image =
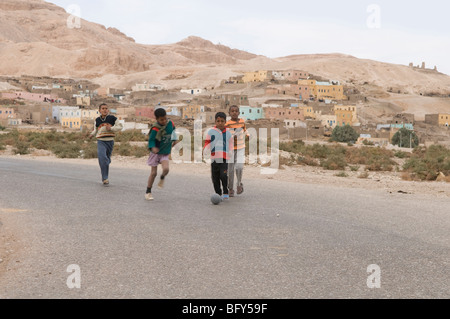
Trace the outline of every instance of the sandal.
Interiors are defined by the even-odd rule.
[[[244,188],[242,183],[241,185],[237,187],[237,194],[242,194],[244,192]]]

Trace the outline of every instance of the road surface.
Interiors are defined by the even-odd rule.
[[[0,235],[7,226],[15,225],[20,248],[4,259],[0,276],[0,298],[221,298],[226,299],[269,298],[450,298],[450,212],[448,200],[408,194],[390,194],[382,191],[342,188],[337,185],[317,186],[273,180],[245,180],[245,194],[217,206],[211,205],[212,184],[208,175],[172,174],[168,176],[164,190],[154,190],[155,202],[145,202],[144,195],[149,171],[111,167],[111,187],[103,187],[100,182],[100,171],[97,166],[16,159],[0,159]]]

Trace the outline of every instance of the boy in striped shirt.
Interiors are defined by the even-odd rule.
[[[231,118],[226,124],[226,128],[230,130],[234,139],[234,150],[231,155],[231,158],[228,165],[228,181],[229,193],[230,197],[234,197],[234,176],[236,173],[237,181],[237,194],[242,194],[244,190],[242,182],[242,178],[245,160],[245,137],[248,136],[244,119],[239,118],[240,112],[239,106],[235,105],[232,105],[229,110]]]
[[[104,186],[109,186],[109,167],[111,163],[111,156],[113,151],[114,145],[114,139],[117,132],[121,131],[123,127],[122,125],[115,116],[109,114],[109,109],[107,104],[103,103],[104,104],[99,105],[99,110],[100,116],[95,120],[94,129],[89,136],[90,140],[95,136],[97,140],[98,161],[101,171],[102,178],[102,182]]]
[[[226,120],[226,114],[222,112],[218,112],[215,116],[215,122],[216,126],[208,131],[205,142],[204,150],[210,150],[211,154],[211,175],[214,188],[216,193],[226,200],[229,199],[228,182],[228,162],[230,158],[230,152],[232,145],[232,134],[225,128]]]

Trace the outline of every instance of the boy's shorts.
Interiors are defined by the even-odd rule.
[[[151,153],[147,161],[148,166],[155,167],[162,163],[161,162],[165,161],[169,161],[169,155],[157,154]]]

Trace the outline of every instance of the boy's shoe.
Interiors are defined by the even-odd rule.
[[[165,179],[160,179],[160,180],[157,186],[158,186],[159,189],[162,189],[164,187],[164,183]]]
[[[223,196],[222,194],[222,200],[229,200],[229,195],[228,194],[224,194]]]
[[[237,194],[242,194],[244,192],[244,188],[242,183],[240,186],[237,186]]]
[[[235,194],[233,189],[230,189],[229,192],[229,197],[234,197],[234,193]]]
[[[109,186],[109,180],[107,179],[105,180],[103,180],[103,185],[105,186]]]
[[[151,193],[147,193],[145,196],[145,199],[148,201],[153,201],[154,199]]]

